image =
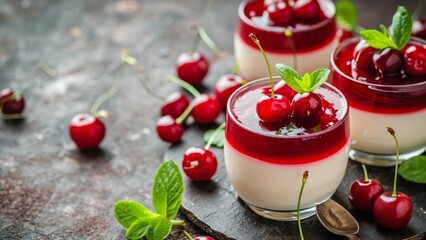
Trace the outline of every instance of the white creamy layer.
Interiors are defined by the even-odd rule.
[[[393,138],[388,132],[386,127],[388,126],[393,128],[396,132],[398,139],[400,153],[404,153],[419,149],[426,146],[426,109],[410,113],[396,114],[382,114],[369,112],[350,107],[351,147],[357,150],[374,153],[383,154],[396,154],[395,143]]]
[[[243,41],[237,32],[234,36],[234,49],[236,61],[239,67],[240,73],[242,76],[249,80],[253,80],[266,77],[268,76],[267,66],[264,58],[260,50],[248,45]],[[338,44],[338,35],[337,33],[335,39],[323,47],[309,52],[297,54],[298,70],[301,75],[308,72],[311,72],[320,68],[330,68],[330,56],[332,51]],[[293,55],[290,53],[275,53],[266,51],[266,54],[270,63],[272,75],[278,75],[275,70],[275,63],[282,63],[287,65],[293,67]]]
[[[225,161],[228,177],[233,187],[241,198],[246,202],[254,206],[269,210],[282,211],[293,211],[297,210],[297,203],[303,175],[304,171],[309,171],[309,176],[305,186],[301,203],[301,209],[312,207],[326,200],[331,197],[338,187],[344,176],[346,170],[348,159],[349,142],[341,149],[333,155],[320,161],[304,164],[275,164],[258,160],[242,153],[232,147],[225,138],[224,153]]]

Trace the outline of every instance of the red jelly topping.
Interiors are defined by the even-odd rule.
[[[378,113],[396,114],[401,113],[407,113],[420,110],[426,109],[426,76],[416,76],[407,74],[402,71],[401,74],[390,76],[385,76],[381,74],[374,68],[368,69],[357,67],[353,59],[353,55],[354,49],[360,39],[354,38],[343,43],[336,49],[332,55],[332,78],[331,83],[341,90],[347,99],[350,106],[361,110]],[[412,40],[407,44],[406,48],[413,45],[425,45],[425,41],[421,42]]]
[[[237,28],[238,33],[245,43],[254,48],[258,49],[257,45],[248,37],[250,33],[254,33],[261,42],[264,49],[266,51],[281,53],[292,53],[291,45],[284,33],[287,28],[279,26],[270,26],[266,20],[262,19],[264,8],[263,0],[248,0],[243,2],[242,2],[239,8],[239,20]],[[336,23],[334,18],[335,14],[335,8],[333,3],[329,0],[318,0],[321,7],[321,14],[319,22],[308,25],[299,23],[295,23],[291,28],[293,34],[292,38],[297,52],[307,52],[318,49],[330,43],[335,38],[337,31]]]
[[[264,95],[265,87],[269,84],[265,81],[261,82],[256,81],[248,84],[244,87],[239,89],[231,98],[228,107],[226,118],[226,138],[232,147],[244,154],[263,161],[278,164],[301,164],[319,161],[332,155],[341,149],[349,140],[349,125],[347,104],[344,98],[338,94],[336,89],[327,84],[315,91],[321,96],[323,103],[323,111],[320,125],[313,129],[304,129],[288,123],[275,123],[266,126],[259,118],[256,113],[256,100]]]

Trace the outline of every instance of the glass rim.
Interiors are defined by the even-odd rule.
[[[341,91],[331,84],[326,82],[323,85],[327,86],[327,88],[332,90],[340,96],[343,102],[344,108],[341,109],[343,110],[342,117],[338,121],[338,122],[327,128],[316,132],[303,135],[287,136],[289,135],[272,135],[266,132],[261,132],[248,127],[236,119],[234,111],[231,110],[231,103],[234,98],[241,92],[253,86],[251,85],[261,85],[261,83],[265,82],[269,84],[269,77],[265,77],[263,78],[257,79],[243,85],[233,92],[230,97],[227,103],[226,112],[231,117],[232,121],[246,131],[247,131],[267,137],[273,138],[284,139],[295,139],[315,137],[322,134],[330,132],[334,130],[344,123],[345,121],[349,120],[349,105],[345,97]],[[282,80],[281,76],[272,76],[273,80]]]
[[[289,27],[275,26],[266,26],[257,24],[247,16],[244,12],[244,10],[248,3],[256,1],[257,0],[245,0],[240,3],[240,4],[238,8],[238,12],[239,18],[242,21],[246,24],[256,29],[263,31],[278,33],[282,33],[286,30],[289,29]],[[314,29],[318,29],[330,23],[335,18],[336,12],[336,8],[332,1],[330,0],[321,0],[324,2],[328,2],[333,7],[331,16],[327,16],[327,19],[325,19],[317,23],[310,25],[306,25],[310,27],[308,27],[299,29],[297,28],[290,27],[290,28],[293,34],[296,33],[300,33],[312,31]]]
[[[347,39],[341,43],[335,48],[333,50],[330,55],[330,58],[331,68],[346,79],[369,87],[374,87],[378,90],[383,89],[391,89],[412,88],[416,88],[420,86],[422,86],[426,87],[426,81],[416,83],[400,85],[384,84],[382,84],[372,83],[356,79],[351,76],[349,76],[342,71],[337,65],[334,60],[336,54],[343,48],[351,44],[360,40],[362,36],[358,36]],[[410,37],[410,41],[413,41],[417,43],[421,43],[425,45],[426,47],[426,40],[416,37]]]

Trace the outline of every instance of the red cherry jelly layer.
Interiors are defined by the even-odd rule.
[[[278,26],[270,26],[262,20],[262,16],[264,9],[263,0],[246,0],[241,3],[238,10],[239,18],[237,27],[237,31],[241,38],[250,46],[256,49],[258,49],[257,45],[250,39],[249,34],[254,33],[261,43],[265,51],[281,53],[292,53],[292,49],[290,43],[284,33],[287,28]],[[322,10],[321,21],[312,25],[298,24],[291,27],[293,41],[297,52],[309,52],[321,48],[329,43],[335,38],[337,31],[336,23],[334,18],[335,14],[335,7],[331,0],[318,0]]]
[[[320,88],[316,90],[323,100],[323,106],[324,110],[321,119],[321,123],[315,130],[309,129],[299,128],[292,124],[284,123],[278,129],[273,127],[269,128],[265,127],[256,113],[256,101],[266,93],[265,88],[268,88],[268,79],[264,79],[251,82],[238,89],[231,97],[228,103],[225,132],[226,138],[230,145],[241,153],[260,160],[277,164],[303,164],[322,160],[334,154],[340,150],[348,143],[350,135],[349,126],[348,109],[346,101],[340,92],[329,84],[325,84]]]
[[[332,54],[331,62],[332,68],[332,76],[331,83],[343,92],[351,107],[369,112],[391,114],[399,114],[412,112],[425,109],[426,107],[426,75],[420,76],[409,75],[404,73],[389,77],[380,75],[374,68],[368,69],[357,68],[353,60],[353,51],[360,38],[352,38],[342,43]],[[426,41],[420,40],[410,40],[406,47],[421,44],[426,45]]]

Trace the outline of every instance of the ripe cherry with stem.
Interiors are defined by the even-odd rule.
[[[220,131],[224,129],[226,123],[222,123],[214,132],[209,139],[204,148],[198,147],[191,147],[186,150],[183,157],[182,166],[184,172],[191,180],[196,181],[206,181],[210,180],[215,173],[217,169],[217,160],[215,154],[209,150],[214,139],[216,138]]]
[[[184,81],[176,77],[172,76],[168,76],[167,79],[169,81],[177,84],[185,89],[191,93],[194,97],[191,103],[192,107],[193,107],[191,112],[192,118],[193,116],[195,122],[201,124],[214,123],[221,112],[221,106],[219,101],[214,94],[209,94],[205,93],[201,95],[198,90],[191,85]]]
[[[274,92],[274,84],[270,67],[269,61],[258,39],[255,34],[251,33],[250,32],[249,36],[252,40],[258,47],[262,53],[264,58],[267,65],[268,72],[271,92],[269,96],[267,95],[261,97],[257,102],[256,107],[256,111],[260,119],[265,122],[276,122],[283,121],[290,118],[292,111],[291,106],[289,100],[285,97]]]
[[[354,208],[359,211],[364,212],[372,212],[373,210],[374,203],[378,196],[383,193],[383,188],[381,184],[377,179],[369,178],[365,164],[362,164],[364,174],[364,178],[356,179],[358,180],[353,181],[349,189],[348,197],[349,201]]]
[[[15,91],[9,88],[6,88],[0,91],[0,104],[1,118],[6,119],[4,120],[22,119],[23,115],[22,114],[25,108],[25,99],[23,95],[23,93],[29,89],[30,88],[23,89],[19,91]]]
[[[412,200],[405,194],[396,190],[398,170],[399,160],[399,146],[397,137],[395,132],[393,128],[387,126],[387,131],[393,136],[396,146],[396,158],[395,167],[393,188],[392,192],[385,192],[380,195],[376,200],[374,204],[373,211],[374,218],[377,223],[381,226],[390,229],[398,229],[402,228],[407,225],[411,218],[413,210]]]
[[[300,213],[300,208],[303,191],[309,175],[309,171],[305,171],[303,174],[302,182],[299,194],[297,205],[297,219],[299,232],[301,240],[304,240],[304,237],[301,224]]]
[[[75,115],[71,120],[69,124],[69,134],[71,138],[77,146],[81,149],[92,149],[97,148],[102,141],[106,133],[106,129],[105,125],[101,119],[101,117],[105,118],[109,117],[109,113],[104,110],[99,110],[102,104],[117,93],[121,86],[123,79],[123,69],[126,64],[134,65],[138,62],[136,59],[128,55],[128,50],[121,50],[121,61],[119,71],[119,76],[111,88],[99,97],[95,102],[91,108],[90,114],[82,113]]]

